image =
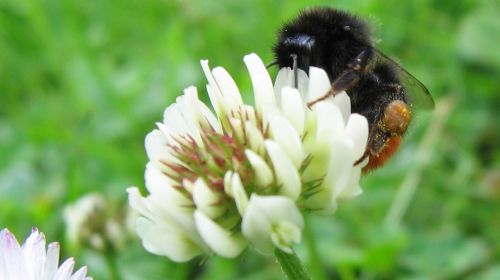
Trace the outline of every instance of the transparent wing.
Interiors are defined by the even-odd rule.
[[[434,108],[434,101],[428,89],[415,77],[406,70],[400,65],[392,59],[380,51],[376,49],[376,54],[379,60],[390,63],[396,67],[399,71],[399,77],[401,80],[407,91],[407,94],[412,104],[420,108],[426,109],[430,109]]]

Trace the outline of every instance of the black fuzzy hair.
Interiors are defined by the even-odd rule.
[[[275,54],[275,60],[280,67],[291,67],[292,61],[290,58],[291,53],[297,54],[299,58],[298,64],[301,69],[308,71],[309,66],[314,66],[322,68],[326,70],[332,80],[343,70],[350,61],[364,49],[373,47],[373,42],[371,36],[371,30],[365,21],[355,16],[343,11],[331,8],[321,7],[305,9],[294,19],[283,26],[279,33],[278,40],[273,49]]]

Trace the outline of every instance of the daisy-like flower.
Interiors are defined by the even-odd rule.
[[[34,228],[32,232],[23,245],[19,244],[14,235],[6,229],[0,230],[0,279],[5,280],[66,280],[91,280],[92,278],[86,276],[88,268],[84,267],[73,273],[75,262],[73,258],[69,258],[60,266],[58,265],[59,261],[59,244],[55,242],[48,245],[48,249],[46,249],[46,242],[44,234]]]
[[[146,167],[145,178],[148,195],[144,197],[135,186],[128,189],[130,205],[139,213],[136,230],[147,250],[179,262],[188,260],[200,254],[213,253],[226,257],[236,257],[250,244],[263,253],[270,253],[276,248],[291,253],[293,245],[300,242],[304,225],[302,212],[333,213],[337,207],[337,199],[353,197],[360,194],[359,180],[361,169],[366,163],[354,164],[365,152],[368,135],[368,124],[364,116],[350,113],[350,100],[346,93],[341,93],[316,103],[309,109],[306,103],[318,99],[330,90],[331,84],[325,71],[311,66],[309,73],[299,70],[296,78],[292,69],[284,68],[279,71],[274,87],[264,64],[257,55],[251,54],[244,57],[252,82],[256,106],[244,104],[237,86],[226,70],[220,67],[210,70],[207,60],[200,62],[208,81],[207,90],[213,111],[199,100],[196,88],[190,87],[170,106],[165,110],[163,122],[146,136],[145,145],[149,161]]]

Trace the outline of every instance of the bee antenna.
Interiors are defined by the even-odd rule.
[[[266,69],[268,69],[273,66],[278,64],[278,61],[276,60],[270,63],[271,64],[266,65]]]
[[[297,88],[298,88],[298,75],[297,54],[292,54],[290,55],[293,60],[292,69],[293,69],[294,79],[294,87]]]

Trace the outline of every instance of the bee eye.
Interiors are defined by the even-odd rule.
[[[347,25],[342,28],[346,31],[350,31],[351,30],[351,26]]]

